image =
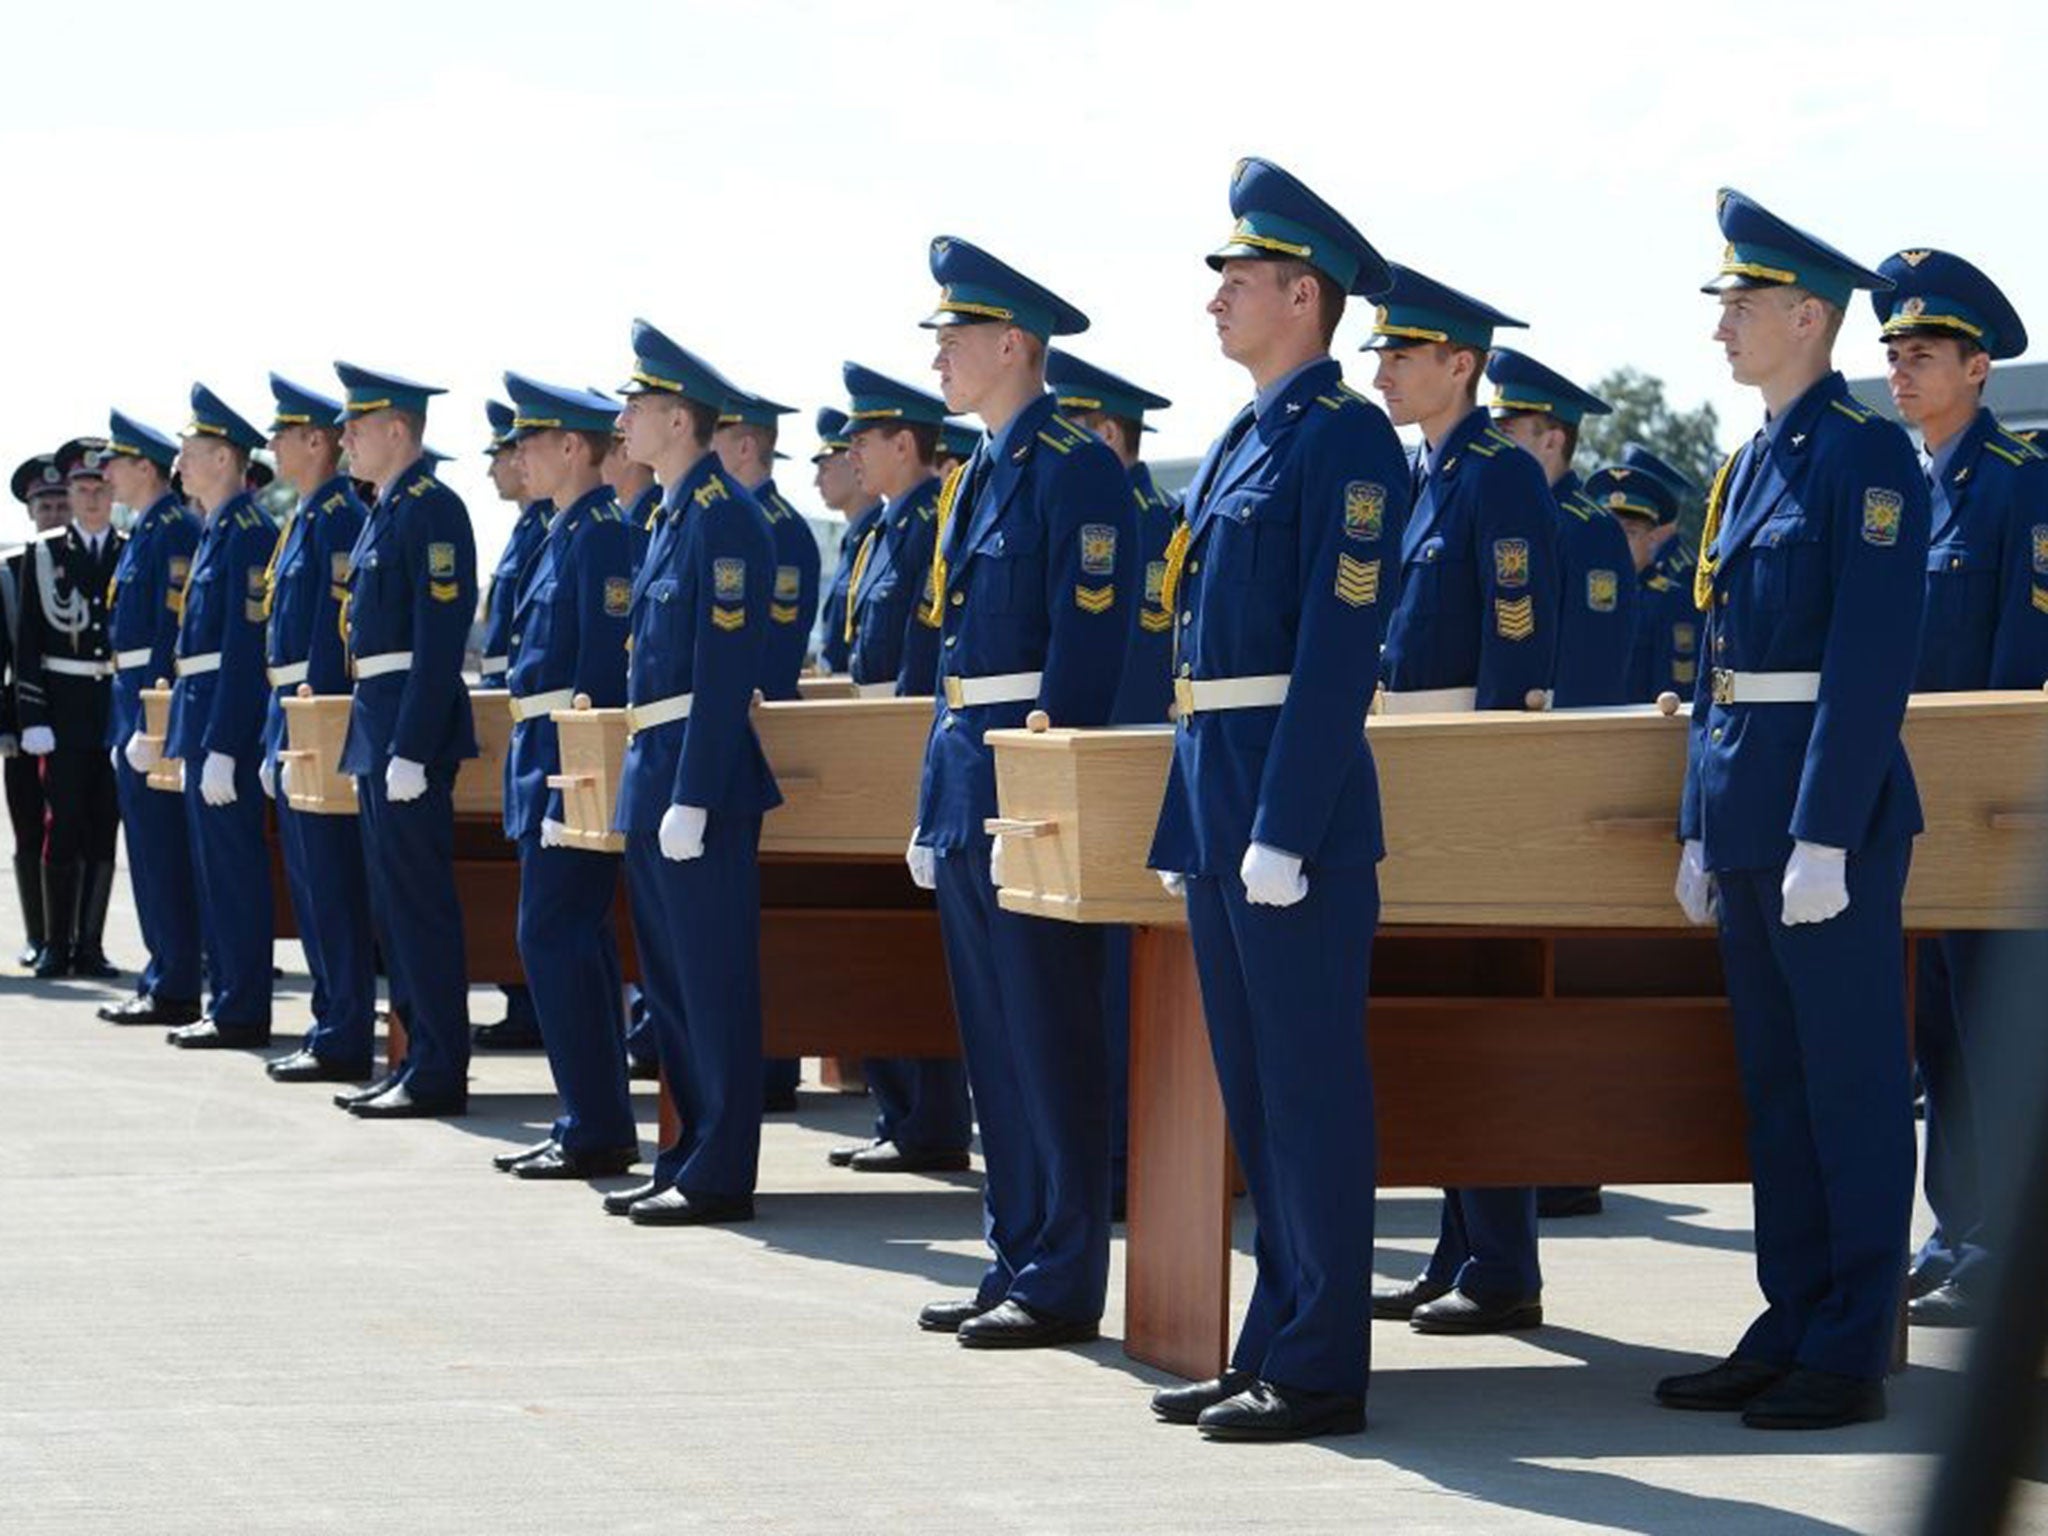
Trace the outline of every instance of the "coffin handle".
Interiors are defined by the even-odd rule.
[[[992,836],[1022,839],[1036,838],[1055,835],[1058,823],[1054,820],[1029,820],[999,817],[985,819],[984,832]]]
[[[566,773],[546,775],[545,783],[548,788],[565,792],[596,784],[598,775],[592,773]]]

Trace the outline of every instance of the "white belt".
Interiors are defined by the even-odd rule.
[[[1201,713],[1282,706],[1285,702],[1291,678],[1288,674],[1211,679],[1176,678],[1173,684],[1179,719],[1184,720]]]
[[[1388,715],[1455,712],[1470,712],[1476,710],[1477,688],[1466,687],[1427,690],[1387,691],[1381,697],[1381,712]]]
[[[629,735],[674,721],[687,719],[691,712],[693,694],[686,693],[653,701],[644,705],[628,706],[626,712],[627,730]]]
[[[413,663],[413,653],[409,651],[378,654],[357,658],[354,663],[354,675],[359,681],[409,669]]]
[[[519,723],[547,715],[555,710],[572,707],[574,696],[573,689],[564,688],[510,699],[509,705],[512,721]]]
[[[115,652],[112,665],[116,671],[130,670],[148,664],[153,654],[151,647]]]
[[[1712,701],[1720,705],[1790,703],[1814,703],[1819,697],[1820,672],[1802,672],[1748,673],[1715,668],[1711,673]]]
[[[175,658],[175,674],[180,677],[203,675],[218,671],[223,660],[220,652]]]
[[[1035,700],[1042,684],[1042,671],[993,675],[969,678],[948,675],[944,680],[944,693],[947,705],[954,709]]]
[[[112,668],[108,662],[63,658],[46,658],[43,664],[47,671],[54,674],[98,679],[110,676]]]
[[[294,686],[307,680],[309,673],[309,663],[304,661],[267,668],[267,677],[269,684],[274,688]]]
[[[889,682],[854,684],[856,698],[892,698],[896,696],[897,685],[893,680]]]
[[[485,656],[480,659],[480,674],[485,675],[503,673],[509,670],[509,655]]]

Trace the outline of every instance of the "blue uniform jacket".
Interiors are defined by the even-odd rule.
[[[1402,536],[1400,578],[1386,627],[1381,676],[1391,691],[1476,687],[1479,709],[1523,709],[1528,692],[1551,687],[1560,590],[1555,503],[1538,462],[1491,425],[1485,411],[1476,408],[1451,431]]]
[[[554,508],[544,499],[525,504],[510,533],[485,590],[480,650],[481,661],[479,687],[504,688],[515,635],[515,611],[519,594],[544,541]]]
[[[854,634],[848,661],[848,671],[858,684],[896,682],[899,696],[931,696],[937,666],[938,626],[926,600],[936,536],[936,513],[941,481],[932,475],[887,507],[865,538],[873,539],[867,562],[858,566],[858,591],[849,585]]]
[[[476,608],[476,563],[472,527],[463,501],[431,473],[423,459],[394,480],[367,520],[352,554],[347,625],[350,660],[409,651],[412,663],[402,670],[357,680],[340,769],[355,776],[382,772],[393,755],[427,765],[450,765],[477,754],[471,708],[461,669],[472,615]]]
[[[117,670],[111,682],[108,746],[122,746],[142,723],[141,691],[171,677],[184,596],[200,534],[200,521],[174,496],[166,494],[150,506],[132,526],[115,568],[109,596],[107,627],[110,648],[115,655],[145,649],[151,654],[147,666]]]
[[[1552,488],[1559,511],[1559,557],[1562,574],[1562,595],[1554,676],[1554,705],[1561,708],[1618,705],[1631,702],[1630,673],[1633,659],[1639,585],[1627,536],[1612,513],[1583,494],[1578,477],[1570,472]]]
[[[269,582],[266,662],[270,668],[306,663],[306,683],[315,694],[342,695],[351,690],[341,618],[348,591],[350,555],[369,515],[349,478],[339,474],[315,490],[289,518],[274,555]],[[282,700],[296,695],[297,683],[273,687],[265,731],[265,756],[272,756],[286,744],[287,734]]]
[[[1112,710],[1112,722],[1119,725],[1165,723],[1172,700],[1173,614],[1164,604],[1163,592],[1168,544],[1179,517],[1180,502],[1155,488],[1150,469],[1141,462],[1130,469],[1129,478],[1136,519],[1137,567],[1143,572],[1142,597],[1118,694]]]
[[[1852,402],[1840,373],[1831,373],[1788,408],[1774,438],[1759,436],[1738,453],[1728,474],[1718,532],[1701,561],[1713,571],[1700,682],[1695,691],[1680,835],[1703,840],[1708,869],[1769,869],[1786,862],[1794,839],[1850,850],[1913,836],[1922,829],[1921,805],[1899,732],[1916,665],[1930,525],[1927,483],[1904,431]],[[1818,704],[1718,704],[1713,697],[1714,668],[1745,672],[1819,672]]]
[[[1630,672],[1630,697],[1633,702],[1654,702],[1664,691],[1676,692],[1681,699],[1689,698],[1697,685],[1699,670],[1699,639],[1703,624],[1693,600],[1693,577],[1697,562],[1692,552],[1673,541],[1638,575],[1638,609]]]
[[[588,695],[595,708],[619,708],[626,703],[627,642],[632,586],[647,539],[614,502],[609,487],[600,486],[553,518],[516,603],[515,629],[520,637],[512,655],[507,687],[515,699],[564,690]],[[543,818],[563,819],[562,796],[545,781],[561,767],[557,726],[546,714],[514,723],[505,768],[503,823],[508,840],[539,835]]]
[[[763,651],[762,693],[769,700],[790,700],[800,697],[797,681],[803,669],[819,607],[821,559],[817,541],[803,515],[781,495],[770,478],[752,494],[769,524],[776,557],[768,616],[768,638]]]
[[[844,632],[847,600],[852,569],[861,543],[883,512],[882,502],[878,501],[850,517],[842,535],[833,582],[822,603],[819,651],[820,660],[829,673],[846,673],[849,664],[850,650]]]
[[[1059,415],[1050,393],[1026,406],[994,444],[985,436],[966,469],[943,537],[946,565],[935,715],[927,743],[919,796],[918,841],[938,849],[958,849],[986,841],[983,822],[996,814],[993,757],[983,738],[987,730],[1020,727],[1033,708],[1046,711],[1055,726],[1085,728],[1108,724],[1137,611],[1135,524],[1124,467],[1099,439]],[[1035,700],[951,708],[944,697],[945,678],[1042,673]]]
[[[643,535],[640,546],[640,554],[644,558],[646,542],[654,530],[661,508],[661,491],[658,484],[650,484],[635,499],[631,505],[623,508],[626,521]]]
[[[724,469],[715,453],[708,453],[664,496],[665,515],[655,531],[630,596],[629,701],[638,706],[684,694],[693,696],[690,717],[640,730],[629,739],[613,826],[621,832],[652,834],[671,805],[691,805],[716,815],[759,815],[782,801],[751,723],[750,710],[768,640],[770,601],[778,557],[766,517],[754,500]]]
[[[1383,412],[1343,384],[1340,366],[1333,359],[1307,369],[1254,420],[1249,406],[1209,451],[1183,504],[1191,533],[1176,590],[1176,675],[1199,680],[1286,674],[1291,678],[1283,706],[1198,713],[1176,726],[1174,755],[1150,858],[1153,867],[1188,874],[1235,874],[1248,842],[1261,842],[1301,857],[1310,869],[1371,865],[1384,855],[1377,779],[1363,730],[1376,679],[1382,608],[1382,574],[1397,544],[1410,478],[1400,443]]]
[[[1980,410],[1948,459],[1941,484],[1935,490],[1916,691],[2039,688],[2048,678],[2048,458],[2034,444],[2003,429],[1989,410]]]
[[[274,522],[252,498],[241,492],[207,519],[190,572],[176,649],[179,659],[220,653],[218,670],[179,677],[173,686],[165,755],[184,760],[196,772],[207,753],[220,752],[248,768],[259,752],[269,691],[263,662],[268,569],[278,533]]]

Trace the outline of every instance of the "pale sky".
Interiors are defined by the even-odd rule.
[[[13,247],[0,297],[0,468],[104,423],[113,404],[175,434],[197,377],[262,426],[270,368],[331,393],[337,356],[450,387],[428,422],[491,558],[509,522],[482,475],[483,401],[507,366],[557,381],[613,387],[627,375],[629,321],[644,314],[747,387],[803,408],[786,430],[784,488],[810,511],[810,411],[839,399],[842,358],[929,385],[927,240],[943,232],[981,243],[1082,307],[1096,323],[1071,349],[1175,399],[1150,443],[1158,458],[1198,453],[1250,392],[1243,372],[1220,357],[1203,307],[1214,280],[1200,259],[1228,230],[1227,177],[1243,153],[1277,159],[1346,213],[1383,251],[1531,322],[1501,339],[1586,382],[1623,363],[1663,376],[1677,404],[1716,403],[1731,443],[1751,431],[1759,408],[1727,381],[1700,285],[1718,261],[1714,189],[1731,184],[1871,264],[1904,245],[1938,245],[1978,260],[2048,339],[2048,267],[2039,102],[2048,63],[2038,8],[2019,4],[1804,6],[1737,0],[1699,6],[1248,3],[826,4],[639,0],[608,6],[367,1],[317,6],[187,1],[12,7],[0,30],[10,77],[0,97],[0,183]],[[1354,301],[1338,345],[1353,385],[1369,390],[1368,307]],[[1858,307],[1837,358],[1853,377],[1879,367],[1873,320]]]

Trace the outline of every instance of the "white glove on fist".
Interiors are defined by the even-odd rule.
[[[1846,888],[1846,850],[1800,841],[1796,842],[1782,882],[1782,922],[1787,926],[1826,922],[1844,912],[1851,903]]]
[[[237,798],[235,780],[236,762],[230,755],[210,750],[203,762],[200,792],[203,803],[216,808],[233,804]]]
[[[276,777],[272,762],[266,758],[259,766],[258,772],[259,784],[266,797],[273,800],[277,798]]]
[[[161,744],[157,739],[148,737],[138,730],[130,736],[123,750],[128,765],[137,773],[148,773],[161,759]]]
[[[673,861],[689,861],[702,857],[707,813],[704,808],[684,805],[672,805],[664,814],[658,829],[658,842],[662,856]]]
[[[1713,876],[1704,866],[1703,842],[1697,838],[1684,841],[1674,890],[1676,898],[1688,921],[1696,925],[1712,924],[1717,915],[1717,892]]]
[[[540,832],[540,843],[543,848],[562,846],[564,840],[563,835],[566,829],[565,824],[557,819],[543,817]]]
[[[427,788],[427,778],[424,766],[416,761],[393,756],[388,763],[385,778],[387,797],[392,803],[406,803],[424,796]]]
[[[1168,895],[1177,899],[1185,896],[1186,884],[1186,876],[1182,873],[1161,870],[1156,872],[1163,887]]]
[[[20,750],[32,756],[43,756],[52,753],[56,744],[53,730],[49,726],[39,725],[30,727],[21,733]]]
[[[1254,842],[1248,848],[1241,865],[1240,872],[1250,903],[1279,907],[1291,906],[1304,899],[1308,891],[1308,882],[1302,871],[1302,859],[1264,844]]]
[[[1003,874],[1003,862],[1005,846],[1005,838],[999,833],[992,840],[990,854],[990,871],[992,883],[997,889],[1001,889],[1004,883]]]
[[[920,845],[917,840],[921,827],[913,830],[912,837],[906,851],[906,863],[913,882],[920,890],[933,891],[936,885],[936,851],[930,847]]]

